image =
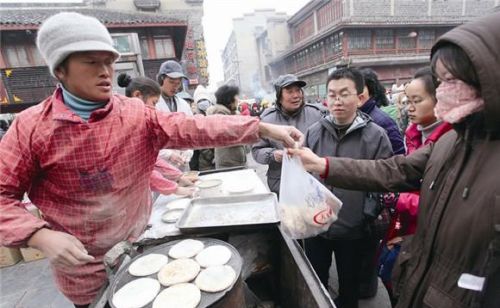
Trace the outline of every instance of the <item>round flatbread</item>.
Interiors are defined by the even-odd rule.
[[[158,272],[162,267],[168,263],[168,258],[166,255],[158,254],[150,254],[139,258],[130,265],[128,269],[129,273],[134,276],[147,276]]]
[[[242,194],[247,193],[253,190],[254,189],[254,185],[251,183],[246,183],[236,182],[232,182],[234,183],[227,184],[226,187],[226,191],[231,194]]]
[[[204,244],[201,241],[189,239],[186,239],[176,244],[169,250],[168,255],[173,258],[176,259],[185,258],[189,258],[193,257],[200,252],[204,248]]]
[[[213,293],[225,290],[234,282],[236,278],[236,274],[232,267],[227,265],[220,265],[218,266],[213,266],[205,269],[200,272],[195,281],[196,286],[201,290],[206,292]]]
[[[158,279],[162,285],[167,286],[188,282],[193,280],[198,274],[200,270],[199,264],[195,261],[191,259],[179,259],[171,262],[166,265],[159,271],[158,275]]]
[[[181,199],[177,199],[173,200],[166,205],[169,210],[179,209],[183,209],[187,208],[187,207],[191,201],[189,198],[179,198]]]
[[[145,306],[151,302],[156,296],[160,290],[160,283],[156,279],[148,278],[140,278],[130,282],[125,285],[114,294],[112,301],[113,305],[117,308],[140,308]]]
[[[219,186],[224,182],[220,179],[209,179],[205,180],[201,180],[194,185],[201,189],[206,189],[215,187],[218,186]]]
[[[207,267],[226,264],[230,259],[232,255],[230,249],[224,246],[220,245],[215,245],[206,248],[196,255],[195,260],[203,267]]]
[[[201,299],[201,293],[199,288],[195,285],[191,283],[181,283],[168,288],[159,293],[153,303],[152,308],[162,308],[166,307],[185,308],[195,308],[200,303]]]
[[[174,209],[170,210],[170,209],[163,213],[161,218],[163,222],[168,223],[174,223],[181,217],[184,212],[184,209]]]

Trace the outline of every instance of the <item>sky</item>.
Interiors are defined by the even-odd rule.
[[[204,15],[203,19],[204,35],[208,59],[210,80],[209,87],[214,90],[217,86],[217,83],[224,80],[221,56],[223,50],[232,31],[232,18],[242,17],[244,13],[250,13],[257,9],[263,9],[270,8],[280,12],[284,12],[291,16],[311,0],[204,0]]]

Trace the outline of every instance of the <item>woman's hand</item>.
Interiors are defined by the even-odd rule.
[[[307,171],[312,172],[319,174],[324,174],[326,167],[326,162],[325,158],[319,157],[308,148],[302,147],[304,148],[298,148],[290,149],[292,148],[287,149],[287,154],[292,155],[292,156],[297,155],[301,160],[304,167]]]

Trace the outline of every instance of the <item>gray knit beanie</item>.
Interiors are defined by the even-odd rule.
[[[106,27],[96,18],[72,12],[63,12],[52,16],[45,20],[39,29],[37,37],[37,46],[42,56],[49,67],[51,74],[55,77],[55,69],[72,53],[84,51],[107,51],[112,52],[117,58],[121,55],[113,46],[113,41]]]

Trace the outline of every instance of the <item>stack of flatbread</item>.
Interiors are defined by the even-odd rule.
[[[128,271],[130,275],[142,278],[131,281],[116,292],[112,300],[113,305],[118,308],[140,308],[152,303],[153,308],[167,307],[188,308],[196,308],[201,300],[201,291],[212,293],[223,291],[230,287],[236,279],[236,273],[232,267],[227,264],[232,256],[231,250],[224,245],[214,245],[206,247],[200,240],[187,239],[179,242],[172,246],[168,252],[168,256],[173,259],[169,263],[169,258],[165,255],[156,253],[147,255],[136,260],[129,266]],[[144,277],[154,275],[157,279]],[[167,287],[160,292],[162,286]]]

